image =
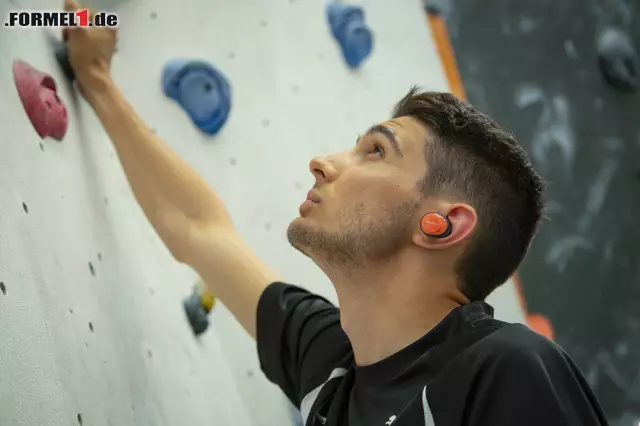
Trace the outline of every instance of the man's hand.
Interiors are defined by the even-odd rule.
[[[63,33],[63,39],[67,42],[69,62],[75,74],[78,85],[85,96],[92,91],[97,90],[104,84],[105,78],[110,77],[110,70],[111,60],[114,53],[117,39],[117,30],[113,28],[99,27],[91,27],[89,28],[64,28]],[[82,9],[74,0],[64,0],[64,11],[76,11]],[[95,11],[90,11],[90,22],[94,22]]]

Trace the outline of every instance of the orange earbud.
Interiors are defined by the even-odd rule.
[[[423,233],[429,237],[440,238],[444,238],[450,235],[452,231],[452,225],[449,219],[445,216],[436,212],[431,212],[426,214],[421,218],[420,227]]]

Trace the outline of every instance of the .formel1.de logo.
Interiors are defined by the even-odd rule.
[[[88,27],[92,26],[101,27],[117,27],[118,23],[118,16],[112,13],[102,12],[96,13],[91,21],[89,9],[84,9],[75,12],[61,11],[48,12],[36,11],[14,11],[10,12],[5,23],[5,27],[29,28],[52,27]]]

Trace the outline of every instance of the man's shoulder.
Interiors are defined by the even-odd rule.
[[[549,424],[558,425],[606,425],[602,411],[586,380],[568,354],[556,343],[521,324],[506,323],[491,319],[484,323],[490,332],[453,358],[444,371],[434,381],[426,396],[432,408],[437,423],[450,421],[459,424],[483,424],[501,425],[508,424],[531,425]],[[475,324],[471,328],[481,329],[481,325]],[[457,413],[464,413],[465,421]]]

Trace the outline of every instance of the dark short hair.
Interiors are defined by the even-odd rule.
[[[500,127],[496,122],[472,106],[460,101],[450,93],[419,92],[415,86],[396,106],[393,112],[393,118],[408,116],[418,120],[427,127],[432,136],[426,143],[427,175],[419,183],[421,191],[426,195],[440,195],[468,203],[477,211],[478,223],[467,248],[457,263],[456,269],[460,282],[462,292],[471,300],[484,300],[490,293],[509,279],[524,258],[540,222],[543,206],[542,195],[545,185],[533,168],[526,153],[513,136]]]

